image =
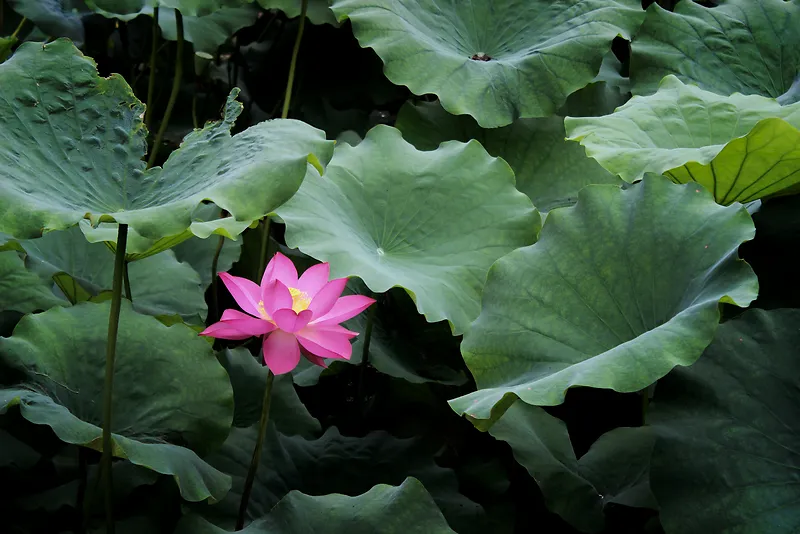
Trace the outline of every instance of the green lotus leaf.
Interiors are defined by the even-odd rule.
[[[248,228],[254,227],[258,224],[258,220],[241,222],[232,217],[219,218],[219,209],[212,204],[200,204],[195,210],[192,216],[192,223],[188,229],[178,234],[154,240],[145,238],[129,228],[126,249],[126,261],[131,262],[146,258],[174,247],[179,247],[186,241],[196,237],[205,240],[213,235],[223,236],[233,241],[237,241],[239,236]],[[89,221],[84,219],[79,222],[79,226],[85,237],[91,243],[104,242],[112,252],[116,250],[116,241],[118,233],[118,225],[114,223],[101,223],[94,228]],[[215,248],[218,241],[210,239],[211,247]],[[238,247],[242,246],[240,242],[231,246]]]
[[[76,496],[80,490],[82,479],[79,462],[75,462],[72,475],[67,482],[54,487],[49,487],[43,491],[23,496],[14,501],[14,505],[24,510],[41,510],[49,512],[56,512],[63,507],[76,507]],[[118,462],[113,464],[114,498],[114,503],[123,503],[135,489],[144,486],[153,486],[160,478],[158,473],[127,462]],[[88,480],[100,480],[101,475],[101,467],[99,463],[87,466],[86,476]],[[89,503],[94,513],[103,514],[103,499],[92,499]],[[69,475],[63,477],[65,480]]]
[[[157,5],[161,8],[173,10],[178,9],[184,16],[199,17],[210,15],[225,8],[237,8],[251,4],[254,0],[85,0],[89,7],[105,16],[114,17],[122,19],[132,18],[148,10],[152,13],[152,8]]]
[[[18,41],[17,37],[10,36],[8,37],[0,37],[0,63],[4,62],[7,58],[11,55],[12,49]]]
[[[444,143],[434,152],[421,152],[403,140],[399,131],[380,124],[372,129],[358,146],[340,145],[325,176],[310,172],[297,194],[276,212],[286,224],[286,244],[330,265],[332,277],[359,276],[374,292],[383,292],[394,286],[404,287],[415,300],[418,310],[431,322],[448,319],[455,334],[463,333],[480,311],[480,296],[487,270],[495,260],[514,249],[535,242],[541,219],[528,198],[515,189],[513,172],[505,161],[489,156],[477,141]]]
[[[649,428],[617,428],[601,436],[580,459],[576,458],[566,425],[540,408],[516,401],[489,431],[495,437],[509,444],[517,461],[524,466],[540,487],[549,508],[561,516],[574,527],[584,532],[601,532],[605,527],[604,506],[614,503],[635,507],[656,507],[649,488],[649,469],[654,437]]]
[[[594,159],[586,157],[583,147],[564,140],[565,132],[562,118],[557,116],[538,119],[519,119],[509,126],[493,129],[481,129],[471,117],[450,115],[438,103],[424,102],[413,104],[408,102],[400,109],[395,126],[403,133],[404,138],[420,150],[434,150],[443,142],[449,140],[467,141],[477,139],[491,155],[503,158],[514,169],[517,189],[529,196],[535,206],[544,214],[554,208],[575,204],[578,190],[589,184],[622,184],[621,180],[605,170]]]
[[[629,392],[641,390],[668,373],[676,365],[691,365],[711,342],[720,319],[719,302],[745,306],[757,297],[758,280],[748,264],[737,258],[738,245],[754,237],[754,225],[744,206],[718,206],[708,192],[695,184],[677,185],[660,176],[650,176],[625,191],[612,186],[590,186],[580,191],[577,206],[551,211],[536,244],[513,252],[498,261],[490,271],[483,297],[481,314],[464,337],[462,352],[480,390],[449,402],[458,414],[467,414],[478,428],[488,428],[518,398],[531,405],[550,406],[562,403],[568,387],[583,386]]]
[[[795,475],[800,465],[796,452],[800,436],[797,414],[800,409],[796,378],[800,369],[798,354],[800,310],[781,309],[771,311],[751,310],[721,326],[713,343],[692,367],[676,370],[659,382],[649,419],[658,434],[651,469],[652,488],[660,506],[660,517],[666,531],[687,533],[718,532],[722,534],[767,532],[778,534],[796,532],[800,527],[800,491]]]
[[[324,24],[329,24],[338,27],[340,24],[331,10],[329,0],[308,0],[307,13],[307,17],[310,22],[317,25]],[[302,4],[302,0],[257,0],[258,4],[265,9],[277,9],[283,12],[287,17],[292,18],[298,17],[301,13]]]
[[[246,5],[239,7],[222,8],[204,16],[187,16],[183,17],[184,33],[184,38],[193,44],[194,50],[214,54],[220,46],[239,30],[254,24],[258,16],[258,9],[253,5]],[[177,27],[174,9],[162,7],[159,11],[159,25],[163,38],[173,41],[177,40]],[[148,10],[148,14],[152,14],[152,10]]]
[[[425,486],[453,528],[461,532],[479,522],[483,511],[480,506],[459,493],[457,477],[452,470],[439,467],[432,456],[436,451],[419,438],[398,439],[383,431],[371,432],[362,437],[350,437],[341,435],[336,427],[329,427],[319,439],[308,440],[300,436],[286,436],[277,432],[274,425],[270,424],[266,436],[260,464],[246,516],[248,520],[255,521],[265,516],[290,491],[297,490],[310,495],[323,495],[338,493],[354,496],[366,492],[376,484],[400,484],[408,475],[419,479]],[[244,480],[255,443],[257,427],[245,429],[233,428],[228,439],[221,449],[207,458],[210,463],[233,477],[233,488],[223,501],[216,505],[199,507],[197,511],[218,526],[226,529],[233,527],[236,519]]]
[[[226,439],[233,416],[233,396],[227,374],[215,358],[211,346],[185,325],[166,327],[153,318],[135,313],[127,301],[123,301],[117,345],[113,429],[114,455],[160,473],[174,476],[185,500],[220,500],[230,488],[230,478],[203,462],[191,448],[202,454],[215,449]],[[68,308],[55,308],[43,313],[24,317],[9,338],[0,338],[0,362],[24,375],[24,383],[15,388],[0,390],[0,412],[18,405],[23,417],[33,423],[50,426],[63,442],[101,450],[102,395],[104,380],[105,345],[110,304],[106,303],[84,303]]]
[[[28,313],[38,310],[46,310],[52,307],[67,304],[55,295],[51,289],[52,283],[48,284],[44,282],[35,274],[26,269],[23,261],[15,250],[0,252],[0,311],[12,310],[22,313]]]
[[[580,142],[586,149],[586,153],[611,172],[630,182],[640,179],[647,172],[662,173],[674,171],[690,162],[702,165],[709,164],[718,157],[723,158],[717,164],[728,172],[724,176],[717,176],[718,189],[727,191],[729,183],[737,181],[738,163],[747,156],[749,141],[741,142],[724,154],[720,154],[730,142],[748,135],[761,120],[771,118],[779,118],[796,128],[800,125],[800,104],[782,106],[772,99],[755,95],[734,94],[730,96],[722,96],[684,83],[671,74],[664,79],[655,94],[648,96],[636,96],[612,114],[601,117],[566,117],[565,122],[568,139]],[[756,182],[767,169],[758,164],[764,159],[759,156],[742,179],[749,183]],[[760,139],[752,141],[757,146],[769,137],[769,129],[753,133]],[[780,154],[785,149],[780,145],[775,148],[768,148],[767,152]],[[780,128],[776,123],[769,123],[769,128]]]
[[[663,173],[677,183],[697,182],[713,192],[715,199],[721,204],[726,205],[736,202],[745,203],[776,194],[793,192],[800,181],[800,130],[777,117],[759,121],[749,133],[728,143],[710,163],[703,165],[696,162],[690,162]]]
[[[490,128],[509,125],[517,118],[545,117],[553,114],[565,101],[568,95],[590,83],[597,74],[603,57],[610,49],[612,41],[618,34],[629,39],[645,16],[639,0],[569,0],[558,2],[547,0],[529,0],[523,3],[507,0],[471,0],[438,2],[434,0],[399,0],[378,8],[372,0],[337,0],[331,8],[340,21],[349,18],[360,44],[374,49],[384,62],[386,76],[395,84],[408,86],[415,95],[436,94],[447,112],[472,115],[481,127]]]
[[[65,37],[75,42],[77,46],[82,46],[85,36],[82,15],[88,13],[83,2],[79,0],[6,0],[10,8],[33,23],[45,34],[55,37]]]
[[[381,373],[413,383],[436,383],[446,385],[463,385],[468,381],[459,350],[460,340],[453,336],[448,325],[444,323],[428,323],[422,315],[418,314],[413,301],[405,291],[392,289],[380,298],[374,313],[373,326],[370,338],[368,364]],[[317,384],[321,376],[336,374],[351,365],[360,365],[362,361],[365,335],[369,310],[341,324],[347,329],[361,334],[353,340],[353,353],[350,360],[328,360],[329,368],[322,368],[304,360],[292,374],[297,385],[305,387]],[[370,294],[360,279],[354,278],[348,281],[344,294]]]
[[[228,97],[224,119],[188,134],[180,148],[171,154],[164,166],[144,170],[145,130],[142,121],[143,107],[120,76],[98,77],[94,62],[80,53],[69,41],[60,39],[48,44],[24,43],[0,69],[0,146],[0,230],[20,238],[34,238],[49,230],[64,229],[85,218],[94,224],[113,221],[129,225],[137,234],[152,240],[183,233],[192,225],[191,214],[203,200],[211,200],[241,222],[261,218],[292,196],[302,181],[309,160],[318,166],[329,159],[333,143],[324,140],[324,133],[295,120],[276,120],[263,122],[231,137],[230,130],[243,105],[235,101],[236,90]]]
[[[0,449],[3,453],[0,457],[0,468],[9,468],[17,470],[27,470],[34,466],[40,460],[41,455],[28,445],[19,440],[9,433],[0,429]]]
[[[800,33],[796,30],[800,20],[800,4],[794,1],[774,0],[725,0],[711,9],[691,1],[683,0],[676,4],[673,13],[661,8],[655,3],[648,9],[646,17],[631,46],[631,78],[634,94],[646,94],[654,92],[663,76],[673,73],[685,82],[722,95],[729,95],[733,93],[756,94],[777,98],[790,89],[800,68]]]
[[[104,244],[87,242],[78,228],[74,227],[60,232],[51,232],[38,239],[21,241],[21,245],[27,253],[26,261],[30,269],[45,279],[53,279],[70,302],[75,303],[111,290],[114,266],[114,255]],[[198,273],[187,264],[179,262],[172,251],[166,251],[128,265],[128,269],[134,309],[141,313],[157,316],[177,315],[201,325],[207,313],[203,287]],[[68,275],[67,277],[55,277],[60,273]]]
[[[258,362],[249,351],[243,348],[227,349],[219,354],[219,359],[229,374],[233,389],[235,408],[233,424],[238,427],[248,427],[258,422],[262,411],[263,397],[268,371],[266,367]],[[309,439],[318,436],[321,432],[321,426],[318,420],[310,414],[297,395],[291,375],[282,375],[274,377],[270,414],[270,418],[280,432],[285,435],[298,435]]]
[[[273,508],[267,516],[254,522],[240,532],[244,534],[274,534],[280,532],[304,533],[323,532],[327,534],[373,534],[377,532],[388,534],[454,534],[422,483],[409,476],[397,487],[383,484],[377,485],[362,495],[352,497],[338,494],[312,496],[296,491],[290,492]],[[228,532],[209,523],[198,516],[189,515],[183,518],[177,529],[177,534],[223,534]]]

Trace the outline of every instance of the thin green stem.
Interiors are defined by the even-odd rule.
[[[262,236],[258,268],[256,275],[256,281],[260,281],[261,278],[265,270],[267,262],[267,256],[269,245],[269,239],[271,220],[269,217],[265,217],[262,228]]]
[[[162,140],[168,126],[171,115],[179,93],[183,70],[184,31],[182,14],[176,8],[175,12],[177,32],[177,39],[176,58],[172,88],[165,112],[155,139],[147,166],[149,168],[155,164],[156,158],[159,151]]]
[[[156,59],[158,44],[158,38],[159,28],[158,24],[159,8],[155,6],[153,13],[153,24],[151,40],[150,74],[149,77],[145,116],[145,124],[149,132],[151,127],[152,115],[154,104],[155,82]]]
[[[125,297],[132,303],[132,295],[130,282],[129,275],[129,262],[126,261],[124,265],[124,277]]]
[[[246,512],[249,502],[255,477],[259,464],[264,440],[269,419],[274,374],[268,370],[260,420],[258,436],[246,478],[238,514],[236,530],[243,530]]]
[[[24,25],[27,20],[24,16],[10,37],[12,39],[17,39],[19,33],[22,29]]]
[[[106,354],[103,408],[102,449],[101,467],[103,475],[103,486],[105,495],[106,529],[107,534],[114,534],[112,464],[113,460],[112,439],[111,435],[113,404],[113,386],[116,346],[121,306],[123,276],[128,229],[127,224],[119,224],[118,229],[117,244],[116,248],[112,288],[112,296],[109,320]]]
[[[368,312],[366,325],[364,335],[362,350],[362,357],[359,370],[358,391],[358,402],[363,402],[364,396],[364,389],[366,369],[369,363],[369,351],[372,333],[377,307],[377,302],[371,306]],[[372,291],[370,297],[375,298],[377,295]]]
[[[211,281],[212,303],[213,307],[211,319],[216,322],[220,317],[219,311],[218,293],[218,283],[217,278],[219,257],[224,244],[224,236],[220,235],[218,241],[212,261],[211,266]]]
[[[294,46],[291,60],[282,113],[281,118],[287,118],[288,116],[291,100],[292,89],[294,81],[297,61],[298,56],[305,25],[308,4],[308,0],[303,0],[300,17],[298,32]]]

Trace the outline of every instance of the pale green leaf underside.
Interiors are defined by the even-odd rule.
[[[796,450],[800,435],[797,377],[800,370],[798,355],[800,311],[787,309],[774,311],[751,310],[719,327],[716,338],[696,364],[686,369],[678,369],[659,382],[650,418],[658,437],[654,451],[651,473],[653,491],[660,505],[660,518],[667,532],[738,534],[790,534],[800,530],[800,490],[796,479],[800,464]]]
[[[217,447],[227,436],[233,416],[233,396],[226,372],[218,363],[209,344],[197,336],[196,332],[180,324],[168,328],[153,318],[135,313],[124,300],[122,308],[116,358],[113,433],[115,455],[165,474],[174,474],[184,497],[190,500],[220,499],[230,487],[229,478],[204,463],[191,450],[168,443],[186,444],[202,454]],[[19,370],[25,381],[20,388],[1,391],[3,411],[9,406],[19,405],[23,416],[35,423],[51,426],[62,441],[101,450],[102,395],[104,380],[105,345],[110,304],[83,303],[69,308],[55,308],[43,313],[24,317],[10,338],[0,338],[0,355],[4,365]],[[162,392],[153,397],[152,390]]]
[[[586,156],[583,148],[576,144],[564,140],[565,135],[563,119],[557,116],[538,119],[519,119],[509,126],[493,129],[481,129],[471,117],[450,115],[437,103],[420,102],[416,104],[407,103],[400,109],[395,126],[403,133],[404,138],[421,150],[435,150],[443,141],[454,140],[466,142],[472,139],[478,140],[491,155],[503,158],[514,170],[517,189],[529,196],[535,206],[544,214],[555,208],[571,205],[576,201],[578,191],[586,185],[595,184],[622,184],[621,180],[604,169],[593,159]]]
[[[462,342],[462,353],[480,390],[449,402],[455,411],[469,416],[481,429],[490,426],[517,397],[530,404],[544,406],[561,404],[568,388],[582,386],[632,392],[645,388],[678,365],[691,365],[710,343],[719,322],[719,301],[745,306],[757,297],[758,280],[748,264],[736,258],[739,245],[755,236],[753,223],[743,206],[718,206],[705,189],[694,184],[677,185],[660,176],[646,178],[626,191],[612,186],[589,186],[580,192],[577,206],[551,211],[535,245],[514,251],[492,266],[483,296],[482,311]]]
[[[264,518],[255,521],[242,530],[242,534],[276,534],[280,532],[290,532],[300,534],[319,532],[330,534],[372,534],[379,532],[386,534],[454,534],[424,487],[418,480],[409,477],[398,487],[382,484],[375,486],[366,493],[354,497],[338,494],[312,496],[296,491],[289,492]],[[224,534],[229,531],[217,527],[197,516],[190,515],[183,518],[178,527],[177,534]]]
[[[62,305],[66,303],[54,295],[51,289],[52,283],[46,283],[33,273],[26,269],[24,263],[15,250],[0,252],[0,311],[12,310],[22,313],[28,313],[38,310],[46,310],[54,306]]]
[[[420,311],[431,323],[447,319],[457,334],[465,331],[480,310],[480,296],[488,269],[495,260],[514,249],[535,242],[541,218],[527,197],[515,189],[513,172],[506,162],[490,156],[476,140],[468,143],[449,142],[430,152],[419,151],[402,139],[399,130],[380,124],[371,130],[358,146],[340,145],[323,178],[311,171],[296,195],[276,212],[286,224],[286,241],[288,245],[330,265],[333,277],[358,276],[375,292],[383,292],[394,286],[401,286],[411,293]]]
[[[692,1],[682,0],[675,7],[673,12],[660,8],[656,2],[648,9],[647,15],[631,46],[631,80],[635,94],[649,94],[656,90],[662,77],[668,74],[675,74],[683,81],[722,95],[729,95],[734,93],[755,94],[777,98],[790,89],[800,69],[800,4],[795,0],[726,0],[712,8],[704,7]]]
[[[746,136],[735,139],[727,144],[709,164],[702,165],[693,161],[663,173],[677,183],[698,182],[711,191],[719,204],[727,205],[736,202],[745,203],[788,190],[800,182],[800,130],[778,118],[771,118],[760,121]]]
[[[209,243],[213,243],[212,250],[216,246],[217,240],[208,238],[219,236],[225,237],[227,241],[238,241],[238,236],[248,228],[256,226],[259,221],[238,221],[232,217],[217,218],[220,212],[213,204],[200,204],[195,210],[192,218],[192,222],[188,229],[178,234],[157,239],[148,239],[129,228],[126,249],[126,261],[132,262],[144,259],[174,247],[180,247],[183,243],[196,237]],[[111,251],[115,251],[118,232],[118,225],[114,223],[100,223],[94,228],[89,221],[84,219],[79,222],[79,226],[87,241],[91,243],[105,243]],[[235,245],[241,247],[241,240]]]
[[[558,514],[573,526],[583,532],[600,532],[605,528],[604,506],[610,503],[620,503],[629,506],[653,505],[648,482],[649,467],[654,438],[648,427],[632,428],[620,427],[602,435],[580,459],[576,458],[566,425],[541,408],[516,401],[489,431],[495,438],[508,442],[516,459],[533,477],[542,491],[549,509]]]
[[[0,135],[0,230],[20,238],[34,238],[46,231],[66,228],[85,218],[95,223],[108,220],[127,224],[140,235],[153,240],[182,233],[192,225],[191,214],[203,200],[211,200],[241,222],[261,218],[292,196],[302,181],[308,161],[327,163],[334,143],[324,140],[324,133],[296,120],[276,120],[260,123],[231,138],[230,130],[242,107],[230,93],[223,120],[188,134],[180,148],[171,154],[163,168],[157,167],[144,171],[145,131],[142,121],[143,107],[121,77],[99,78],[93,61],[80,53],[69,41],[60,39],[48,44],[26,43],[0,67],[0,120],[5,126]]]
[[[793,184],[796,179],[792,171],[787,171],[787,165],[796,165],[789,142],[797,136],[795,128],[800,126],[800,104],[781,106],[773,99],[754,95],[737,94],[722,96],[683,83],[672,75],[665,77],[655,95],[637,96],[611,114],[603,117],[566,117],[565,122],[568,139],[579,142],[586,147],[586,152],[608,170],[631,182],[641,178],[646,172],[661,173],[672,171],[677,179],[698,166],[705,166],[712,162],[721,173],[712,178],[716,199],[727,202],[751,200]],[[774,121],[759,125],[763,119],[780,118],[788,124],[782,125]],[[737,165],[745,156],[752,158],[744,168]],[[771,169],[772,163],[782,162],[779,169]],[[755,158],[751,152],[758,149],[762,153]],[[678,169],[688,164],[687,169]]]
[[[511,0],[397,0],[388,4],[371,0],[337,0],[331,8],[340,20],[350,18],[356,36],[363,47],[373,48],[384,62],[386,76],[394,83],[407,86],[415,94],[437,94],[448,113],[472,115],[483,128],[509,125],[517,118],[545,117],[553,114],[564,102],[569,94],[587,85],[598,73],[603,56],[609,51],[612,40],[618,35],[629,38],[643,20],[645,14],[638,0],[529,0],[522,2]],[[472,57],[489,57],[488,61]]]

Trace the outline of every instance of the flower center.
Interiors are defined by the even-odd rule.
[[[307,309],[310,304],[311,300],[307,294],[295,288],[289,287],[289,290],[293,300],[292,308],[295,313],[299,313],[302,311]]]
[[[263,300],[260,300],[257,305],[257,308],[262,318],[266,320],[271,322],[272,320],[268,313],[267,313],[265,309]]]

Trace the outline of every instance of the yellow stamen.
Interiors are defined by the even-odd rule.
[[[289,290],[293,300],[292,308],[295,313],[299,313],[302,311],[307,309],[310,304],[311,300],[307,294],[295,288],[289,287]]]
[[[257,308],[261,316],[266,320],[271,321],[271,318],[265,309],[263,300],[262,300],[257,303]]]

